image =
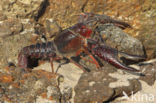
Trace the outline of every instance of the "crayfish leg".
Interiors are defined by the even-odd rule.
[[[61,57],[57,57],[53,58],[51,56],[50,61],[52,72],[52,74],[56,74],[54,67],[53,62],[57,60],[61,60],[62,58]]]
[[[93,56],[87,49],[88,48],[84,47],[85,50],[84,51],[88,56],[89,54],[89,56],[92,60],[92,61],[96,66],[98,70],[100,67],[99,63],[97,61]]]
[[[52,74],[54,74],[54,69],[53,62],[53,58],[50,58],[51,67],[52,71]]]
[[[71,59],[69,59],[71,63],[75,64],[77,66],[82,70],[84,71],[82,72],[87,72],[85,71],[90,72],[90,70],[88,69],[83,67],[83,66]]]
[[[80,55],[80,53],[84,51],[88,56],[89,54],[89,57],[93,60],[91,61],[86,59],[82,56],[80,56],[80,58],[91,63],[94,63],[98,69],[99,67],[100,69],[100,66],[98,62],[97,61],[88,50],[87,47],[84,46],[83,49],[81,49],[76,52],[76,56]]]

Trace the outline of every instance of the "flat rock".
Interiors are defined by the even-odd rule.
[[[40,12],[44,11],[41,9],[44,9],[45,4],[46,6],[47,0],[2,0],[0,4],[0,6],[2,9],[3,13],[7,15],[9,17],[13,17],[17,18],[15,17],[25,18],[29,17],[30,18],[36,18],[43,13]]]
[[[119,51],[123,51],[130,54],[137,55],[144,55],[143,45],[142,44],[138,39],[134,38],[126,33],[122,30],[120,28],[116,27],[111,24],[105,24],[107,25],[102,25],[98,27],[98,30],[102,36],[103,36],[106,41],[106,44],[110,45],[112,47],[116,47]]]
[[[75,94],[76,92],[74,99],[74,103],[92,103],[96,102],[100,103],[109,101],[116,97],[121,96],[123,95],[123,91],[128,94],[131,94],[131,91],[137,92],[138,91],[141,89],[141,85],[139,81],[137,80],[138,76],[136,76],[129,74],[125,74],[118,72],[113,72],[113,68],[109,68],[109,69],[106,67],[102,69],[104,70],[98,71],[96,71],[88,73],[83,73],[80,79],[74,90],[75,90]]]

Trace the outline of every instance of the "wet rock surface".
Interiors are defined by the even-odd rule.
[[[121,100],[117,101],[113,99],[123,96],[123,90],[130,96],[132,91],[137,93],[141,91],[143,94],[145,92],[154,94],[155,86],[156,73],[155,71],[156,67],[155,61],[148,62],[156,57],[156,31],[155,24],[156,26],[156,4],[155,0],[133,0],[133,2],[128,0],[118,0],[114,1],[110,0],[102,1],[104,0],[87,0],[83,1],[65,0],[57,1],[59,0],[1,0],[0,5],[0,102],[5,102],[12,103],[16,102],[21,103],[70,103],[81,103],[106,102],[110,101],[113,103],[118,103],[123,101]],[[146,75],[141,77],[119,70],[105,62],[103,62],[103,67],[97,71],[95,65],[81,59],[79,63],[91,70],[89,73],[84,73],[77,67],[71,63],[62,65],[58,72],[62,77],[59,82],[51,73],[51,68],[49,63],[39,63],[40,65],[36,69],[29,72],[17,67],[17,59],[19,51],[24,47],[31,44],[35,44],[37,42],[44,42],[47,40],[53,40],[53,37],[61,31],[61,27],[64,29],[77,23],[78,15],[83,12],[91,12],[97,14],[105,14],[117,20],[125,21],[133,27],[123,30],[110,24],[100,25],[98,28],[101,34],[106,41],[106,44],[130,54],[144,55],[146,53],[149,61],[143,65],[137,64],[133,65],[142,71]],[[42,34],[36,34],[36,31],[35,32],[38,23],[42,26],[37,29]],[[54,63],[56,69],[59,63]],[[46,28],[44,31],[41,27]],[[122,102],[126,103],[126,101]]]

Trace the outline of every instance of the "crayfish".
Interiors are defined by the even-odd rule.
[[[79,16],[79,23],[76,24],[64,30],[57,35],[56,36],[53,41],[51,41],[44,43],[36,43],[38,44],[28,46],[23,48],[19,54],[18,59],[18,65],[22,68],[27,68],[28,66],[28,59],[29,57],[34,58],[49,58],[50,60],[52,71],[54,74],[53,61],[58,60],[60,60],[64,58],[68,59],[68,60],[78,66],[84,71],[85,71],[83,66],[71,59],[71,57],[74,57],[80,55],[80,53],[84,52],[86,54],[91,58],[93,63],[95,64],[97,68],[101,68],[98,62],[93,55],[95,55],[106,61],[114,66],[118,68],[127,70],[130,71],[137,72],[139,71],[135,69],[127,66],[117,60],[116,56],[117,56],[119,52],[115,49],[98,43],[96,45],[95,40],[93,40],[93,39],[95,35],[95,28],[100,24],[111,23],[123,29],[129,27],[130,27],[130,25],[124,22],[114,20],[107,16],[107,17],[100,15],[89,13],[85,13]],[[134,58],[145,59],[141,56],[138,56],[130,55],[129,56]],[[99,38],[100,40],[101,38],[100,34],[96,34]],[[91,41],[95,41],[93,42],[89,42]]]

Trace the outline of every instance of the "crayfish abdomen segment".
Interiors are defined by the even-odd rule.
[[[27,68],[28,66],[29,57],[30,58],[48,58],[52,57],[52,58],[56,57],[56,50],[53,42],[48,42],[46,43],[38,43],[35,45],[31,45],[23,48],[20,52],[18,56],[18,66],[22,68]]]
[[[23,53],[23,49],[19,54],[18,57],[18,66],[22,68],[26,68],[28,64],[28,57]]]

